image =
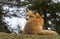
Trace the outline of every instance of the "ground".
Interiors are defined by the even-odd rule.
[[[43,35],[33,35],[21,34],[17,34],[19,35],[15,34],[11,34],[0,32],[0,39],[60,39],[60,36],[55,36]]]

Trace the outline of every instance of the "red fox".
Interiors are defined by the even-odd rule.
[[[38,12],[34,13],[34,11],[29,10],[26,15],[27,22],[26,23],[24,28],[23,33],[27,34],[31,34],[44,35],[58,35],[58,33],[54,31],[50,30],[44,30],[43,28],[44,24],[44,20],[40,14]]]

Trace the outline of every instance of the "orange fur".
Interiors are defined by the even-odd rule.
[[[29,10],[27,13],[26,18],[28,20],[23,31],[23,33],[28,34],[33,34],[46,35],[57,35],[59,34],[54,31],[50,30],[43,30],[44,23],[44,19],[40,16],[42,15],[39,15],[38,11],[35,15],[33,11]]]

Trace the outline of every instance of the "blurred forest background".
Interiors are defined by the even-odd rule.
[[[28,9],[33,10],[35,10],[39,12],[41,14],[45,21],[44,29],[54,30],[55,31],[59,33],[60,35],[60,1],[58,0],[0,0],[0,32],[5,32],[10,33],[14,30],[10,31],[8,28],[8,25],[3,21],[4,19],[4,17],[10,17],[8,18],[15,17],[20,17],[18,18],[22,17],[20,16],[19,15],[25,16],[26,15],[21,14],[21,13],[18,15],[19,11],[19,7],[23,7],[21,8],[26,7],[24,9],[30,8]],[[4,9],[4,5],[5,7],[8,6],[11,8],[11,7],[15,7],[16,8],[17,6],[18,10],[17,8],[16,12],[12,10],[13,11],[10,10],[9,12],[9,9],[5,8],[7,9]],[[22,13],[24,13],[27,11],[25,10],[26,11]],[[12,14],[12,12],[13,12],[13,13]],[[18,27],[19,27],[19,26],[18,25]]]

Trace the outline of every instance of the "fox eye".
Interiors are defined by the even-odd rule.
[[[28,16],[27,14],[26,16]]]
[[[35,16],[31,16],[29,17],[33,17]]]

